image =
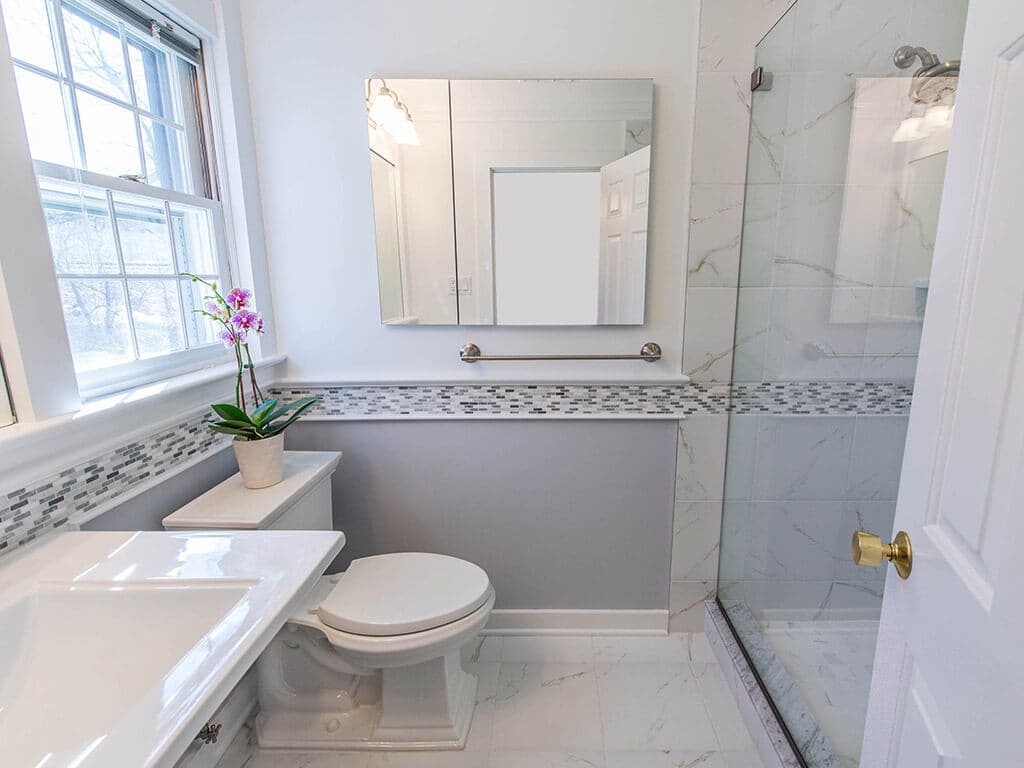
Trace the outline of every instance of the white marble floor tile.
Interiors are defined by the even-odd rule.
[[[500,636],[485,636],[478,638],[464,646],[461,650],[462,659],[464,663],[487,662],[500,662],[504,638]]]
[[[448,751],[425,751],[421,752],[378,752],[371,755],[367,764],[367,768],[488,768],[489,762],[489,753],[483,752]]]
[[[593,662],[592,639],[588,636],[533,636],[529,637],[504,637],[501,660],[507,662],[591,663]]]
[[[611,664],[624,663],[684,663],[690,660],[690,634],[680,633],[662,637],[593,637],[594,658],[597,663]]]
[[[491,743],[493,751],[511,751],[602,750],[603,746],[602,730],[597,687],[593,665],[588,663],[567,664],[543,663],[501,663],[495,706]]]
[[[478,684],[475,709],[465,749],[468,752],[489,752],[491,747],[491,738],[500,664],[496,662],[480,662],[473,664],[467,664],[467,670],[478,676]]]
[[[338,753],[316,752],[258,751],[245,764],[245,768],[367,768],[370,757],[367,753]]]
[[[601,752],[527,752],[498,752],[492,753],[489,768],[606,768],[605,755]]]
[[[727,750],[740,750],[753,751],[755,746],[730,689],[719,666],[714,664],[693,664],[695,675],[716,735],[721,748]]]
[[[703,633],[681,633],[659,637],[489,637],[463,648],[465,668],[478,676],[477,704],[465,751],[352,753],[258,751],[244,768],[763,768],[756,755],[736,745],[747,744],[739,717],[719,696],[730,693],[714,674],[712,651]],[[809,641],[798,633],[795,640],[787,634],[785,642],[797,644]]]
[[[598,664],[597,670],[606,748],[617,751],[667,749],[713,750],[718,748],[718,743],[697,683],[689,664],[650,663],[646,664]]]
[[[707,750],[699,751],[650,750],[618,752],[612,751],[606,753],[606,768],[765,768],[759,757],[754,751],[735,752]]]
[[[644,751],[611,751],[606,754],[606,768],[726,768],[717,751],[683,751],[661,750],[646,750]]]

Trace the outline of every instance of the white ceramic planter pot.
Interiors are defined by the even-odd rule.
[[[254,441],[248,441],[236,437],[232,442],[244,486],[251,489],[265,488],[281,482],[283,473],[284,445],[284,435],[280,434],[273,437]]]

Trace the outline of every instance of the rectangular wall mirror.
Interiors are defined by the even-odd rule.
[[[606,80],[467,80],[375,78],[366,82],[370,159],[382,323],[388,324],[465,325],[600,325],[643,324],[653,119],[653,82],[648,79]]]

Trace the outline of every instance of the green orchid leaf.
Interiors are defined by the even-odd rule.
[[[299,399],[279,408],[261,422],[266,425],[294,409],[299,409],[300,414],[309,408],[321,399],[318,395]]]
[[[216,423],[211,423],[207,426],[214,432],[236,436],[240,436],[249,439],[260,439],[260,437],[253,429],[244,430],[232,427],[223,426]]]
[[[258,425],[265,423],[266,419],[273,410],[278,405],[278,400],[272,399],[264,402],[259,406],[249,415],[251,420]]]
[[[251,418],[240,408],[234,405],[225,403],[212,404],[211,407],[217,415],[226,420],[241,421],[252,426]]]

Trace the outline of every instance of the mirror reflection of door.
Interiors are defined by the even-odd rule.
[[[600,172],[601,194],[598,324],[639,324],[643,322],[643,300],[645,284],[650,163],[650,146],[646,146],[602,167]]]

